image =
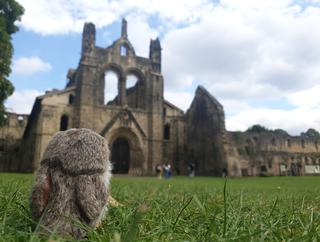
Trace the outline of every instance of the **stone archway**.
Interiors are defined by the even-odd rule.
[[[110,155],[111,153],[110,159],[113,165],[113,174],[124,174],[139,175],[143,174],[146,170],[146,163],[142,149],[142,144],[135,132],[134,132],[129,128],[122,127],[117,129],[113,130],[109,133],[107,133],[106,137],[109,143],[110,147]]]
[[[126,174],[129,172],[130,164],[130,148],[129,143],[127,139],[123,137],[119,137],[112,143],[111,148],[111,161],[113,165],[113,172],[119,174]]]

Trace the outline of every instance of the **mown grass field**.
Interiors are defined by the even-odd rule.
[[[111,207],[106,219],[98,230],[89,231],[88,241],[245,241],[320,241],[320,177],[283,177],[261,178],[228,179],[225,191],[223,178],[196,178],[192,180],[184,177],[175,177],[170,180],[159,180],[155,178],[143,178],[115,177],[112,181],[111,189],[113,197],[125,205],[121,207]],[[33,179],[33,175],[23,174],[6,174],[0,173],[0,241],[45,241],[49,238],[44,239],[33,233],[34,222],[31,218],[28,203],[28,198]],[[51,238],[58,239],[53,234]]]

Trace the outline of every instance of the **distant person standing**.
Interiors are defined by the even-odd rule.
[[[160,164],[157,164],[155,168],[157,175],[158,179],[162,179],[163,168],[162,167]]]
[[[168,162],[168,178],[171,178],[172,176],[172,168],[170,164]]]
[[[168,162],[163,165],[164,177],[167,179],[171,177],[172,175],[171,166]]]
[[[194,162],[190,162],[188,166],[189,176],[189,178],[193,178],[195,175],[195,163]]]
[[[223,168],[222,173],[222,177],[225,178],[228,176],[228,172],[226,168]]]

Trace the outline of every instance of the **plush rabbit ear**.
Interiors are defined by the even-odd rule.
[[[59,132],[51,139],[43,155],[42,163],[48,163],[49,166],[59,166],[66,172],[74,175],[87,174],[102,173],[110,169],[109,152],[107,141],[100,135],[88,129],[70,129],[70,130]]]
[[[30,206],[33,217],[33,218],[38,219],[40,218],[42,214],[48,203],[48,201],[51,191],[51,178],[47,166],[40,166],[37,172],[36,179],[33,186],[30,198]]]
[[[103,179],[96,179],[96,177],[84,175],[76,176],[75,188],[76,196],[78,205],[81,212],[82,217],[86,223],[91,225],[91,226],[96,228],[97,224],[104,214],[108,200],[108,187]]]

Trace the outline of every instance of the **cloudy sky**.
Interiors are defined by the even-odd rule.
[[[226,126],[228,130],[244,130],[257,123],[273,129],[282,128],[295,135],[312,127],[320,130],[320,0],[222,0],[218,1],[200,0],[85,0],[17,0],[26,9],[20,25],[20,31],[12,37],[15,51],[12,67],[13,71],[10,77],[17,89],[6,103],[10,110],[29,114],[35,97],[52,88],[62,89],[65,85],[67,69],[77,67],[80,55],[81,35],[84,22],[92,21],[97,27],[97,46],[108,47],[120,34],[121,17],[128,19],[128,35],[138,55],[148,57],[149,39],[159,36],[163,50],[162,64],[165,81],[165,98],[185,110],[190,106],[197,85],[203,85],[219,100],[224,107],[226,115]]]

